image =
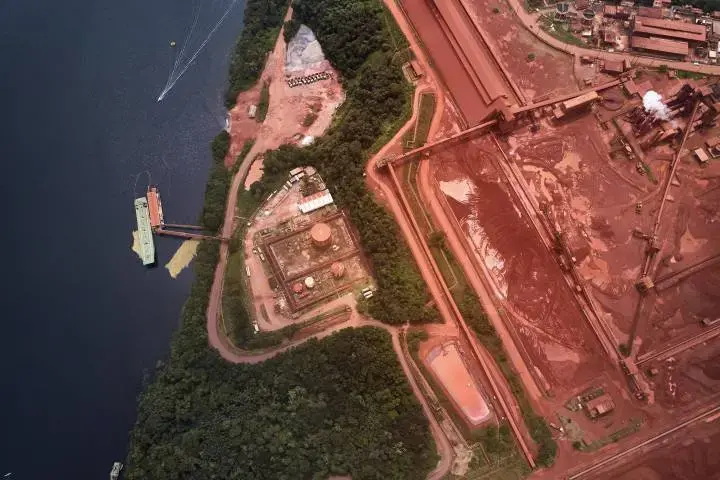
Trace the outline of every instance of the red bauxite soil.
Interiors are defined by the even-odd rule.
[[[486,117],[489,112],[488,106],[476,88],[470,76],[455,53],[451,44],[442,29],[427,0],[401,0],[400,2],[425,47],[432,58],[434,65],[468,123],[472,125],[479,123]]]
[[[467,5],[470,13],[486,34],[493,50],[520,88],[525,94],[528,100],[549,93],[556,95],[575,92],[578,88],[573,69],[573,60],[571,56],[553,49],[541,42],[523,26],[513,11],[503,2],[489,2],[485,0],[461,0]],[[534,53],[535,59],[530,62],[527,56]],[[499,9],[498,13],[492,12],[495,8]]]
[[[437,166],[436,178],[452,216],[459,224],[476,260],[490,275],[496,294],[509,313],[530,357],[551,385],[571,387],[594,378],[603,368],[602,354],[597,343],[564,280],[558,265],[547,251],[530,224],[520,213],[505,181],[496,169],[493,156],[500,155],[489,137],[484,137],[468,143],[447,149],[431,159]]]

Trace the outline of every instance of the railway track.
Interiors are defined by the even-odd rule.
[[[481,352],[473,335],[470,331],[447,286],[417,223],[411,209],[392,164],[387,164],[388,170],[394,187],[397,193],[405,218],[409,220],[412,230],[431,269],[434,283],[439,286],[444,298],[436,299],[444,302],[449,308],[452,319],[457,325],[470,346],[474,356],[479,363],[495,398],[515,437],[518,445],[529,466],[534,469],[536,465],[534,458],[508,400],[505,398],[506,392],[501,389],[499,383],[502,379],[502,375],[493,368],[487,357]]]
[[[680,270],[669,274],[659,279],[655,283],[655,288],[657,291],[661,291],[675,285],[687,277],[707,268],[720,263],[720,254],[717,254]]]
[[[638,357],[637,364],[639,366],[645,363],[655,360],[662,361],[704,342],[711,340],[720,334],[720,324],[706,329],[702,332],[663,349],[656,351],[649,352]]]
[[[689,426],[701,420],[710,418],[720,413],[720,406],[714,406],[691,418],[638,444],[619,453],[604,459],[577,473],[568,476],[566,480],[579,480],[589,478],[588,475],[592,475],[604,467],[611,466],[621,460],[637,452],[646,447],[649,447],[672,434]]]

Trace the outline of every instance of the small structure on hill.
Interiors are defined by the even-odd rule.
[[[584,405],[587,413],[590,418],[596,418],[604,415],[612,411],[615,407],[614,403],[609,394],[604,394],[600,396],[589,401]]]

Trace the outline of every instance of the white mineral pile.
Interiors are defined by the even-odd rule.
[[[662,101],[662,96],[657,92],[650,90],[643,97],[643,106],[646,112],[661,120],[668,120],[670,116],[670,112],[666,105]]]
[[[301,25],[297,33],[289,43],[287,48],[286,59],[286,69],[288,72],[299,71],[319,67],[321,63],[325,61],[325,57],[320,44],[311,29],[304,25]]]

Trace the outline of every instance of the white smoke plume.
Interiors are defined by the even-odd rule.
[[[662,98],[660,94],[654,91],[650,90],[643,96],[643,106],[646,112],[662,120],[668,120],[670,116],[670,112],[666,105],[662,102]]]

